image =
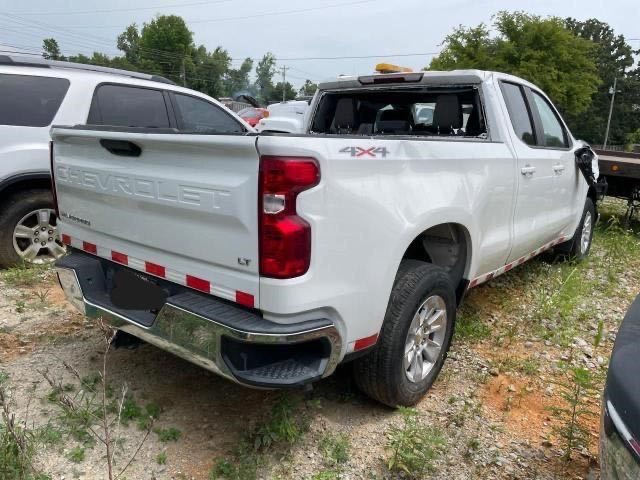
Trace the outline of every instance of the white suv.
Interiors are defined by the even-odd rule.
[[[22,262],[46,263],[63,256],[65,248],[59,237],[51,190],[49,145],[50,141],[49,131],[52,124],[105,124],[131,127],[140,126],[154,128],[180,129],[179,123],[229,122],[228,110],[215,100],[198,92],[179,87],[163,77],[101,67],[17,56],[0,55],[0,268],[13,266]],[[231,128],[243,132],[249,127],[237,116]],[[186,100],[177,105],[169,97],[168,92],[180,92]],[[150,88],[163,84],[164,94]],[[189,122],[183,122],[181,113],[189,117]],[[112,115],[117,104],[118,117]]]

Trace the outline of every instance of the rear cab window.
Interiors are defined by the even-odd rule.
[[[32,127],[45,127],[51,124],[67,93],[70,83],[67,79],[50,77],[4,74],[0,74],[0,125]]]
[[[163,91],[149,88],[125,85],[103,84],[97,87],[93,99],[88,119],[88,124],[128,127],[155,128],[170,128],[169,115]]]
[[[484,113],[478,89],[473,86],[457,86],[455,87],[418,87],[348,91],[329,91],[323,94],[318,105],[311,127],[311,133],[346,135],[383,136],[448,137],[487,138],[487,129]]]

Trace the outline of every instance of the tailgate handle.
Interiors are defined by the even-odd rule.
[[[100,139],[100,145],[111,153],[115,155],[129,157],[139,157],[142,151],[140,147],[131,141],[122,140]]]

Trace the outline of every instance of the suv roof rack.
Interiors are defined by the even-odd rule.
[[[168,84],[176,85],[176,83],[166,78],[161,76],[142,73],[87,64],[83,64],[63,61],[49,60],[42,58],[34,58],[11,55],[0,55],[0,65],[25,66],[43,68],[61,68],[90,71],[94,72],[111,74],[152,81]]]

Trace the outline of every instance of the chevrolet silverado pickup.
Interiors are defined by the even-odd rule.
[[[259,388],[301,387],[331,374],[339,363],[350,361],[358,387],[375,399],[390,406],[415,404],[427,392],[443,366],[455,327],[456,309],[465,292],[550,249],[579,260],[589,253],[596,215],[596,196],[576,167],[575,152],[581,148],[546,95],[533,84],[504,73],[465,71],[382,74],[342,78],[321,85],[310,106],[302,134],[256,133],[234,122],[208,122],[204,112],[185,129],[84,125],[52,127],[52,164],[60,233],[71,254],[57,261],[58,278],[69,300],[84,313],[241,384]],[[138,104],[138,125],[144,121],[145,105]],[[161,84],[144,86],[165,94]]]

